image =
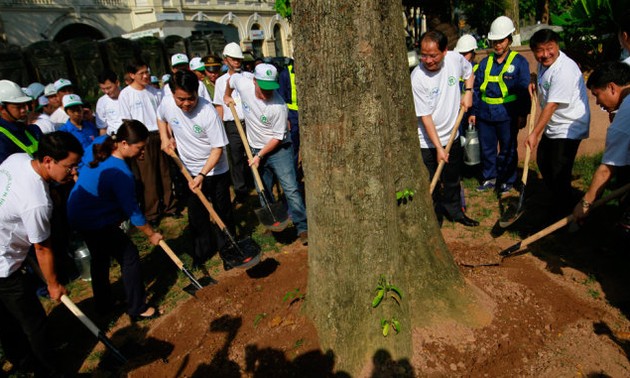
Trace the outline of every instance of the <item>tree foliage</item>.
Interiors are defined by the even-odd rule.
[[[291,1],[289,0],[275,0],[274,9],[274,10],[284,18],[285,18],[290,21],[291,21],[292,14]]]

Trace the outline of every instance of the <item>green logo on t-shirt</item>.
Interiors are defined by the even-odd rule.
[[[453,76],[449,76],[448,81],[448,85],[451,86],[455,85],[456,83],[457,82],[455,77]]]
[[[195,124],[193,127],[193,131],[198,134],[202,133],[203,130],[202,129],[199,125]]]
[[[260,120],[263,124],[267,124],[268,122],[268,120],[266,116],[264,115],[263,114],[260,118]]]
[[[546,90],[549,90],[550,86],[550,82],[546,81],[548,82],[544,82],[543,84],[543,88]]]

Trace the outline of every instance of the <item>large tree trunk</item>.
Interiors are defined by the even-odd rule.
[[[309,278],[308,307],[317,327],[322,347],[338,355],[339,368],[358,375],[372,358],[390,355],[401,362],[412,357],[412,327],[425,326],[438,319],[460,315],[469,308],[471,296],[444,242],[434,214],[428,187],[427,172],[421,159],[407,63],[401,5],[399,1],[301,0],[293,2],[297,87],[300,104],[302,151],[305,170],[309,228]],[[388,298],[374,310],[371,305],[380,274],[399,287],[404,295],[400,306]],[[401,333],[383,337],[380,320],[394,317],[402,326]],[[410,202],[398,204],[395,193],[407,189],[416,191]]]

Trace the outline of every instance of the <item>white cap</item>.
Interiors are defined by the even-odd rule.
[[[64,95],[62,100],[63,108],[65,109],[69,107],[79,105],[83,105],[83,103],[79,95],[73,94],[67,94],[69,95]]]
[[[49,102],[48,98],[43,95],[38,98],[38,105],[40,106],[44,106],[49,104]]]
[[[153,84],[159,84],[159,80],[157,76],[151,76],[150,78],[150,82]]]
[[[500,16],[494,20],[491,25],[490,30],[488,34],[488,40],[502,40],[510,35],[515,31],[515,28],[512,20],[505,16]]]
[[[66,79],[61,78],[54,82],[54,88],[57,92],[61,89],[70,86],[72,86],[72,82],[71,81]]]
[[[43,93],[45,88],[44,85],[38,82],[34,82],[29,85],[24,92],[28,95],[33,99],[37,99]]]
[[[477,48],[477,44],[476,40],[473,35],[468,34],[466,34],[461,36],[458,40],[456,45],[454,49],[455,52],[462,53],[466,53],[472,51],[473,51]]]
[[[194,57],[194,58],[190,60],[189,66],[190,70],[201,71],[205,71],[205,65],[201,59],[200,57]]]
[[[49,96],[56,95],[57,93],[57,91],[54,85],[54,84],[51,83],[47,85],[46,86],[44,90],[44,96],[48,97]]]
[[[177,65],[183,64],[187,64],[189,63],[189,59],[188,58],[185,54],[181,53],[176,53],[178,54],[174,54],[171,58],[171,66],[173,67]]]
[[[256,80],[260,88],[264,90],[274,90],[279,88],[279,84],[277,80],[277,71],[276,67],[271,64],[262,63],[256,66],[254,74]]]
[[[237,43],[233,42],[231,42],[224,47],[223,54],[224,57],[229,57],[237,59],[244,59],[244,57],[242,51],[240,47]]]
[[[171,76],[170,74],[166,74],[164,75],[163,75],[161,79],[162,79],[162,83],[166,83],[170,80]]]

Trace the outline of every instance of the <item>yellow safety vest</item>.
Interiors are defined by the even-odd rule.
[[[38,142],[29,132],[25,130],[25,133],[31,144],[30,146],[27,146],[22,142],[8,130],[3,127],[0,127],[0,132],[6,136],[15,144],[30,156],[33,157],[34,153],[38,151]]]
[[[298,111],[297,93],[296,89],[295,80],[295,75],[293,71],[293,66],[288,64],[287,68],[289,72],[290,77],[291,91],[291,102],[287,104],[288,109],[291,110]]]
[[[489,55],[485,71],[484,80],[480,87],[482,101],[492,105],[512,102],[516,100],[517,98],[516,94],[508,95],[508,89],[503,79],[503,75],[507,72],[513,60],[518,53],[515,51],[510,51],[503,68],[497,76],[490,75],[493,62],[494,53]],[[501,91],[502,97],[498,98],[490,98],[485,95],[487,84],[493,82],[498,84]]]

